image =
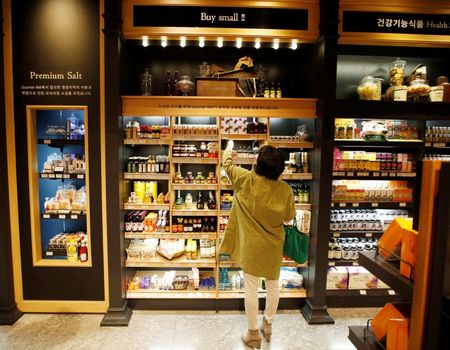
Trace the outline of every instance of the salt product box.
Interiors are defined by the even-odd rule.
[[[347,268],[349,277],[348,278],[348,290],[374,289],[378,288],[378,278],[373,275],[368,271],[364,268],[360,266],[348,266]]]
[[[346,267],[341,266],[337,266],[335,267],[331,267],[328,269],[326,287],[327,290],[346,290],[348,287],[348,272],[346,268]]]

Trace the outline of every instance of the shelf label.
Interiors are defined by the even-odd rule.
[[[359,207],[359,203],[356,202],[351,204],[353,205],[351,206],[355,207]]]
[[[55,174],[49,174],[48,177],[51,178],[55,178]]]
[[[416,173],[397,173],[397,176],[410,177],[415,177],[416,175]]]
[[[49,219],[50,217],[50,215],[48,214],[43,214],[43,218],[45,219]]]
[[[426,142],[425,145],[425,147],[430,147],[433,145],[429,142]]]
[[[434,147],[438,148],[442,148],[446,146],[446,144],[444,143],[434,143]]]
[[[59,217],[57,218],[62,219],[66,219],[66,215],[65,214],[61,214],[57,216]]]
[[[71,215],[71,217],[70,215],[71,219],[78,219],[78,215]]]
[[[368,238],[373,237],[373,233],[367,233],[366,232],[365,237],[370,237]]]
[[[359,266],[359,263],[357,262],[352,262],[352,266]]]
[[[46,139],[42,142],[45,144],[51,144],[51,140],[47,139]]]
[[[367,291],[365,290],[360,290],[360,295],[367,295]]]
[[[339,207],[345,207],[346,205],[346,203],[339,203]]]
[[[392,177],[396,177],[397,175],[397,173],[393,172],[391,172],[390,175]]]
[[[342,235],[339,233],[333,233],[333,237],[338,238]]]
[[[386,172],[381,172],[381,176],[383,177],[387,177],[388,175],[388,173]]]
[[[45,173],[41,174],[41,178],[48,178],[48,174],[43,174]]]
[[[339,176],[339,172],[333,172],[333,176]]]
[[[84,174],[78,174],[77,177],[77,179],[84,179]]]
[[[354,176],[354,172],[347,172],[347,176],[353,177]]]
[[[358,176],[368,177],[370,175],[369,172],[358,172],[357,175]]]
[[[65,179],[69,179],[70,178],[70,174],[64,174],[63,177]]]
[[[60,173],[64,172],[64,167],[62,166],[58,166],[54,167],[54,172],[62,172]]]
[[[378,207],[378,203],[371,203],[371,206],[374,207]]]
[[[379,172],[375,172],[371,175],[373,175],[373,177],[379,177],[380,175],[380,173]]]
[[[335,262],[329,262],[329,264],[327,265],[331,266],[335,266]]]
[[[62,178],[63,176],[63,174],[56,174],[56,178]]]
[[[146,144],[147,143],[145,139],[139,139],[138,142],[140,144]]]
[[[399,206],[402,207],[406,207],[407,203],[399,203]]]
[[[391,295],[396,295],[396,292],[393,290],[388,290],[388,294]]]
[[[51,251],[46,251],[46,256],[53,256],[53,252]]]

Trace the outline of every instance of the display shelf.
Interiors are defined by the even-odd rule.
[[[124,237],[128,239],[182,239],[186,239],[190,238],[195,239],[216,239],[216,233],[207,233],[203,232],[195,233],[177,233],[155,232],[150,233],[142,232],[124,232]]]
[[[129,180],[169,180],[170,178],[170,174],[168,173],[129,173],[127,172],[123,174],[124,179]]]
[[[201,258],[194,260],[188,260],[185,255],[180,257],[169,260],[157,254],[152,260],[146,261],[126,261],[125,263],[126,267],[145,268],[150,268],[173,267],[185,267],[212,268],[216,267],[216,258]]]
[[[67,220],[65,219],[72,220],[86,219],[86,214],[76,214],[72,213],[64,214],[48,214],[44,213],[46,214],[41,214],[41,218],[44,219],[60,219]]]
[[[229,210],[224,209],[220,209],[220,215],[223,216],[229,216],[231,213],[231,209]]]
[[[360,265],[382,280],[390,286],[405,298],[410,300],[412,296],[413,286],[412,281],[399,274],[399,268],[392,263],[387,261],[383,257],[379,255],[375,252],[359,252],[359,261]]]
[[[65,179],[85,179],[85,174],[77,174],[59,173],[39,173],[39,178],[44,179],[58,180]]]
[[[39,139],[37,140],[38,144],[43,144],[51,146],[59,147],[63,147],[69,145],[84,145],[85,140],[83,139],[52,139],[42,138],[44,139]]]
[[[358,266],[360,265],[358,261],[359,260],[329,260],[328,265],[329,266]]]
[[[172,184],[171,186],[172,190],[193,190],[191,191],[198,190],[210,190],[214,191],[217,190],[218,186],[218,184]]]
[[[262,140],[266,140],[267,138],[267,134],[222,134],[221,137],[224,140],[238,140],[247,141]]]
[[[438,149],[449,150],[450,148],[450,143],[434,142],[425,142],[424,146],[426,147],[424,148]]]
[[[155,211],[160,210],[169,210],[170,208],[170,204],[136,204],[124,203],[124,210],[153,210]]]
[[[303,142],[296,142],[282,141],[278,141],[270,140],[269,143],[271,145],[278,148],[297,149],[313,149],[314,147],[314,143],[305,141]]]
[[[237,262],[230,260],[219,260],[219,266],[221,267],[234,268],[239,268],[239,264]],[[307,267],[309,263],[305,262],[304,264],[300,264],[294,261],[290,260],[283,260],[282,262],[282,266],[287,267]]]
[[[280,298],[306,298],[307,296],[306,290],[304,288],[296,289],[292,289],[284,288],[280,290]],[[244,290],[218,290],[218,297],[221,299],[244,299]],[[258,290],[258,297],[266,297],[266,291],[264,290]]]
[[[140,139],[124,139],[123,144],[126,145],[168,145],[172,142],[169,138],[157,139],[146,139],[142,138]]]
[[[203,135],[191,134],[193,135],[187,134],[174,134],[171,138],[175,141],[218,141],[220,136],[216,135]]]
[[[177,209],[173,209],[172,212],[172,216],[217,216],[218,212],[217,210],[201,210],[193,209],[195,210]]]
[[[233,159],[233,164],[240,165],[251,165],[256,164],[256,158],[236,158],[238,159]]]
[[[335,238],[344,237],[360,237],[371,238],[375,236],[379,236],[383,234],[383,231],[331,231],[331,236]]]
[[[365,326],[349,326],[349,335],[348,337],[357,350],[385,350],[385,348],[380,345],[374,338],[367,335]]]
[[[217,295],[216,290],[201,291],[189,290],[171,290],[163,291],[165,290],[138,289],[140,290],[127,291],[126,296],[129,299],[216,299]]]
[[[414,208],[414,202],[358,202],[352,201],[354,202],[344,201],[332,201],[332,207],[339,208],[367,208],[390,209],[409,209]]]
[[[375,141],[366,141],[362,139],[335,139],[334,142],[335,146],[340,147],[375,147],[384,148],[388,147],[409,148],[415,148],[419,147],[423,144],[423,140],[397,140]]]
[[[188,164],[218,164],[218,158],[211,158],[183,157],[173,157],[172,160],[173,163]]]
[[[405,118],[409,119],[428,120],[432,114],[434,120],[440,119],[444,120],[448,120],[449,117],[450,103],[445,103],[435,102],[431,103],[392,101],[373,101],[351,100],[336,100],[335,109],[335,116],[341,118],[347,117],[354,118],[354,116],[363,117],[369,117],[372,119],[389,119],[385,117],[395,115],[397,119]]]
[[[284,174],[284,173],[279,177],[283,180],[312,180],[313,178],[312,173],[302,173]]]
[[[299,210],[309,210],[310,212],[311,208],[311,204],[307,203],[295,203],[295,208]]]
[[[333,178],[338,179],[369,179],[376,178],[376,180],[389,179],[415,178],[417,174],[414,172],[404,172],[382,171],[377,172],[367,171],[333,171]]]
[[[222,190],[233,190],[233,188],[232,184],[220,184],[221,191]]]

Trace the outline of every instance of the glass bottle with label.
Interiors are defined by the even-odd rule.
[[[215,201],[214,195],[212,191],[209,191],[209,196],[207,204],[209,210],[215,210],[217,206],[216,203],[216,199]]]
[[[197,199],[197,203],[196,206],[198,210],[203,210],[204,208],[204,200],[203,195],[201,191],[199,191]]]

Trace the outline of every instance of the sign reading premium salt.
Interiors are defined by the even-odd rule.
[[[133,25],[137,27],[200,27],[223,28],[246,28],[269,29],[304,30],[308,30],[308,9],[286,9],[264,8],[218,7],[172,6],[163,6],[135,5],[133,8]]]
[[[450,35],[450,14],[424,14],[408,13],[386,12],[343,11],[343,25],[342,23],[343,32],[359,32],[370,33],[409,34],[432,35]]]

